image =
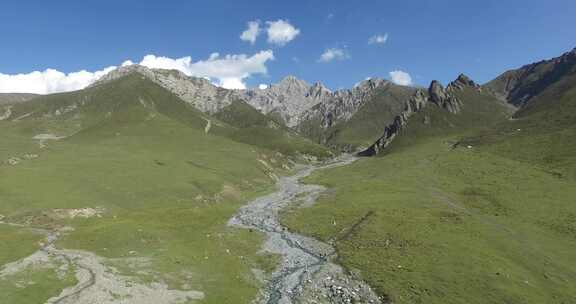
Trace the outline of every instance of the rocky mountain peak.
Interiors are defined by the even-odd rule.
[[[321,83],[317,83],[311,86],[305,81],[291,75],[282,79],[279,83],[272,85],[264,90],[252,89],[239,92],[241,98],[264,114],[273,113],[279,114],[286,124],[288,126],[292,127],[298,124],[301,113],[326,99],[330,98],[332,93],[325,87]]]
[[[287,126],[294,127],[298,125],[301,121],[308,120],[318,117],[323,121],[323,127],[331,126],[331,121],[349,119],[368,97],[377,89],[387,86],[390,82],[386,80],[377,78],[365,80],[360,83],[354,88],[350,90],[340,90],[333,92],[321,83],[317,82],[311,86],[305,81],[292,76],[287,76],[278,83],[264,90],[248,90],[243,92],[243,98],[250,104],[265,114],[273,112],[279,114],[283,119]]]
[[[474,86],[475,84],[475,82],[468,77],[468,76],[464,74],[460,74],[456,80],[455,82],[460,83],[467,85]]]
[[[320,82],[316,82],[311,88],[310,86],[309,93],[306,95],[315,98],[321,98],[327,96],[332,95],[332,92]]]
[[[297,76],[292,75],[288,75],[284,77],[280,82],[280,83],[285,82],[297,82],[301,80],[296,77]]]
[[[523,107],[530,102],[530,100],[544,90],[563,78],[576,72],[576,48],[557,57],[522,66],[520,68],[507,71],[483,86],[496,97],[517,107]]]
[[[464,74],[460,74],[457,79],[450,83],[447,88],[448,90],[452,90],[456,89],[458,90],[462,90],[467,87],[475,88],[476,89],[480,89],[480,86],[474,82],[474,81]]]
[[[329,89],[321,82],[318,81],[316,82],[312,85],[312,88],[320,90],[329,91],[331,90]]]
[[[430,101],[435,104],[447,110],[452,113],[456,113],[460,112],[461,102],[457,97],[453,95],[452,90],[446,90],[442,84],[436,80],[433,80],[430,85],[428,90]]]
[[[389,81],[381,78],[370,78],[361,82],[356,86],[355,87],[356,90],[364,91],[371,90],[375,89],[379,87],[382,87],[390,83]]]
[[[95,86],[115,80],[134,73],[138,73],[151,79],[154,78],[154,72],[150,69],[144,66],[138,65],[134,65],[122,66],[114,70],[103,76],[98,80],[89,86]]]
[[[437,104],[438,104],[443,100],[446,98],[446,92],[444,87],[439,81],[435,80],[433,80],[430,85],[428,90],[430,97],[431,101]]]
[[[286,90],[306,90],[310,88],[310,85],[305,81],[295,77],[296,76],[290,75],[283,78],[278,84],[271,86],[273,87],[277,87]]]
[[[372,96],[381,90],[385,91],[389,88],[392,88],[393,84],[386,80],[378,78],[371,78],[363,81],[357,84],[354,88],[350,89],[339,90],[326,97],[324,101],[309,109],[301,115],[301,121],[306,122],[316,122],[320,121],[320,127],[326,129],[337,123],[347,121],[367,102],[371,99]]]

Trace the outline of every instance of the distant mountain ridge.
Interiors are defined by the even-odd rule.
[[[430,103],[447,112],[443,119],[450,120],[449,113],[458,115],[462,111],[471,106],[470,99],[477,103],[484,103],[495,110],[493,114],[497,116],[507,112],[517,118],[536,113],[550,113],[546,115],[536,116],[540,119],[549,120],[548,125],[560,124],[565,125],[570,124],[573,114],[569,113],[558,115],[558,107],[562,106],[568,109],[566,94],[576,89],[576,48],[558,57],[526,65],[521,68],[507,71],[481,87],[464,74],[460,74],[456,80],[452,82],[445,88],[437,81],[432,81],[427,92],[419,90],[405,103],[404,110],[395,117],[392,123],[386,126],[382,136],[365,150],[361,151],[358,155],[367,156],[374,155],[387,148],[397,136],[410,126],[410,118],[421,111],[429,111]],[[424,113],[424,125],[430,125],[429,116]],[[472,121],[461,126],[473,125]],[[494,102],[494,98],[498,99],[502,103]],[[481,115],[475,119],[482,119]]]
[[[475,102],[492,103],[491,107],[505,109],[505,104],[498,102],[491,96],[482,92],[482,88],[467,76],[461,73],[457,79],[449,83],[446,88],[439,82],[435,80],[432,81],[427,91],[419,89],[409,99],[405,101],[404,108],[393,120],[390,124],[385,127],[382,136],[375,141],[370,147],[358,153],[361,156],[372,156],[377,154],[388,147],[396,137],[400,135],[404,129],[408,127],[412,116],[422,111],[430,110],[431,106],[438,112],[445,112],[443,116],[453,115],[458,116],[461,112],[465,111],[470,98],[466,98],[462,96],[463,92],[474,96]],[[424,126],[439,123],[431,121],[430,115],[425,115],[423,121]]]
[[[131,75],[137,75],[158,85],[176,96],[203,114],[215,117],[236,127],[247,128],[254,126],[288,131],[308,138],[315,142],[338,150],[351,151],[363,150],[367,154],[375,154],[388,146],[409,123],[410,117],[431,105],[451,115],[458,115],[471,106],[468,99],[494,106],[497,111],[501,111],[503,106],[507,107],[506,112],[518,108],[517,114],[529,109],[546,106],[546,101],[538,97],[544,92],[550,95],[557,91],[561,92],[574,86],[572,79],[576,79],[576,49],[555,58],[527,65],[517,69],[508,71],[482,86],[462,74],[445,87],[439,81],[432,81],[428,90],[407,86],[401,86],[384,79],[375,78],[362,81],[353,88],[332,91],[319,82],[311,84],[294,76],[287,76],[278,83],[262,89],[231,90],[216,86],[207,79],[189,76],[176,70],[153,69],[138,65],[123,66],[107,74],[88,88],[99,87]],[[13,104],[36,99],[34,94],[0,94],[0,105],[7,103]],[[79,100],[55,110],[45,115],[58,115],[72,111],[86,102]],[[2,118],[7,120],[11,110],[4,107]],[[495,103],[494,97],[501,101]]]
[[[216,86],[206,79],[188,76],[181,72],[173,70],[153,69],[137,65],[132,65],[119,68],[109,73],[90,87],[98,86],[133,73],[137,73],[170,91],[202,112],[207,114],[214,115],[219,113],[235,103],[245,103],[265,115],[275,119],[280,123],[320,143],[327,143],[335,136],[329,128],[349,122],[359,110],[368,103],[380,92],[401,92],[397,94],[390,93],[377,102],[390,105],[390,110],[395,116],[399,110],[399,104],[410,94],[414,92],[415,88],[396,85],[387,80],[375,78],[363,81],[351,89],[344,89],[333,92],[319,82],[311,85],[305,81],[289,75],[279,82],[264,89],[230,90]],[[228,111],[228,118],[232,113]]]
[[[258,110],[265,114],[272,114],[277,116],[289,127],[294,127],[299,124],[302,115],[307,111],[317,104],[325,102],[333,97],[333,93],[321,83],[316,83],[312,86],[305,81],[292,76],[287,76],[278,83],[271,85],[265,89],[251,89],[238,92],[241,97]]]
[[[370,79],[363,81],[353,88],[340,90],[332,92],[319,81],[312,85],[293,76],[288,76],[277,84],[264,89],[254,89],[242,91],[243,98],[250,104],[264,113],[275,113],[280,116],[288,127],[297,127],[304,121],[319,117],[323,128],[328,128],[337,120],[348,120],[359,108],[376,90],[395,85],[385,79]]]
[[[208,136],[224,137],[233,141],[281,153],[286,156],[297,157],[304,155],[322,158],[332,155],[326,148],[310,141],[250,106],[231,91],[213,85],[205,79],[189,77],[180,72],[169,70],[154,70],[139,66],[121,67],[110,73],[94,84],[82,90],[70,92],[38,96],[26,102],[0,107],[0,120],[15,123],[33,121],[43,133],[56,134],[60,137],[80,138],[76,134],[99,134],[90,138],[114,136],[122,128],[136,128],[140,125],[158,125],[164,122],[177,123],[191,129],[200,130]]]
[[[26,93],[25,93],[0,93],[0,105],[13,104],[27,101],[39,95],[34,94]]]
[[[502,74],[493,80],[485,84],[483,87],[491,91],[498,97],[518,107],[524,106],[534,97],[556,82],[567,76],[576,72],[576,47],[572,50],[565,53],[558,57],[526,65],[519,68],[507,71]]]

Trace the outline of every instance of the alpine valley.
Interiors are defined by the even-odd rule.
[[[152,69],[136,64],[119,67],[82,90],[47,95],[0,93],[0,303],[211,303],[400,303],[576,303],[576,48],[560,56],[508,71],[482,85],[462,73],[446,85],[434,80],[428,87],[400,86],[386,79],[370,78],[351,88],[333,91],[319,82],[310,84],[291,75],[263,89],[229,90],[176,70]]]

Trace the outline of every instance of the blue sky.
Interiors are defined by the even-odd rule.
[[[243,80],[248,86],[275,82],[290,73],[311,82],[321,81],[333,89],[353,86],[357,82],[371,76],[389,78],[391,71],[399,70],[409,73],[414,84],[426,86],[434,78],[446,83],[463,72],[479,82],[488,81],[507,69],[558,55],[576,47],[576,0],[562,0],[454,1],[450,0],[360,1],[153,1],[116,0],[84,1],[20,1],[3,1],[0,8],[0,74],[9,75],[54,69],[66,73],[82,70],[95,71],[130,60],[138,62],[147,54],[172,58],[191,57],[192,62],[207,60],[212,53],[226,54],[245,54],[247,58],[262,51],[272,50],[274,59],[265,61],[266,74],[251,71]],[[283,46],[267,42],[267,21],[285,20],[300,33]],[[249,21],[260,20],[261,33],[254,44],[239,39]],[[324,63],[318,60],[328,48],[343,51],[343,58]],[[371,36],[388,34],[386,43],[368,43]]]

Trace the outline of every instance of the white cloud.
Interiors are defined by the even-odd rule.
[[[193,62],[190,56],[174,59],[160,56],[150,55],[145,56],[139,64],[151,68],[176,69],[190,76],[202,77],[210,79],[220,86],[231,89],[245,89],[244,80],[254,74],[267,74],[267,62],[275,59],[272,50],[265,50],[250,56],[243,54],[221,56],[217,53],[211,54],[208,59]],[[83,89],[117,67],[111,66],[96,72],[81,71],[67,74],[53,69],[48,69],[42,72],[37,71],[26,74],[9,75],[0,73],[0,93],[29,93],[46,94]],[[132,65],[134,62],[127,60],[122,63],[122,66]]]
[[[266,23],[268,26],[267,30],[268,40],[269,43],[278,45],[283,46],[294,39],[300,34],[300,30],[296,28],[286,20],[280,19],[276,21],[267,21]]]
[[[82,89],[117,67],[111,66],[99,71],[93,72],[89,72],[84,70],[67,74],[53,69],[47,69],[44,71],[35,71],[30,73],[24,74],[9,75],[0,73],[0,93],[26,93],[47,94],[66,91],[72,91]]]
[[[181,71],[189,76],[190,65],[192,64],[192,60],[190,56],[183,57],[175,59],[167,57],[152,55],[145,55],[139,65],[141,65],[149,68],[164,69],[172,69]]]
[[[246,89],[246,85],[245,84],[242,80],[241,78],[237,78],[231,77],[229,78],[221,78],[218,83],[215,83],[215,85],[223,87],[229,89]]]
[[[335,48],[330,48],[325,50],[318,60],[320,62],[330,62],[336,60],[344,60],[350,58],[350,57],[346,50],[345,49]]]
[[[388,38],[388,34],[387,33],[383,35],[382,34],[378,34],[371,37],[369,39],[368,43],[371,44],[384,44],[387,42]]]
[[[261,90],[267,89],[268,87],[268,85],[264,84],[259,84],[258,88]]]
[[[247,29],[240,35],[240,39],[244,41],[251,42],[249,43],[254,44],[257,38],[261,32],[260,25],[260,21],[258,20],[254,20],[256,21],[251,21],[247,23]]]
[[[393,83],[400,85],[407,86],[409,86],[413,84],[411,76],[406,72],[399,70],[394,70],[396,71],[391,71],[389,74],[391,79]]]
[[[218,80],[220,86],[231,89],[243,89],[246,87],[243,80],[254,74],[267,74],[266,62],[274,59],[273,51],[267,50],[255,54],[249,57],[243,54],[237,55],[231,55],[221,56],[217,53],[212,53],[207,60],[199,61],[192,63],[190,57],[186,57],[178,59],[172,61],[174,68],[179,70],[191,76],[214,78]],[[141,64],[151,67],[153,67],[150,62],[146,63]],[[166,61],[163,58],[160,62]]]

